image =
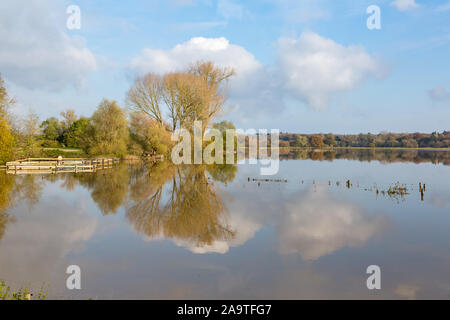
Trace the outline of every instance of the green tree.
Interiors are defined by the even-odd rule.
[[[12,159],[14,148],[14,139],[11,133],[7,122],[4,118],[0,116],[0,163],[3,163]]]
[[[71,125],[69,129],[64,135],[63,141],[66,146],[72,148],[80,148],[84,149],[85,147],[89,145],[88,129],[89,129],[90,120],[86,118],[81,118],[78,120],[74,121]]]
[[[46,140],[43,145],[48,146],[56,146],[62,141],[63,133],[63,128],[60,122],[57,118],[53,117],[51,117],[42,122],[40,126],[42,130],[43,138]]]
[[[137,111],[130,114],[130,133],[131,141],[130,151],[136,154],[141,154],[144,152],[168,156],[173,144],[169,130],[164,127],[159,125],[157,121],[151,119],[142,112]]]
[[[126,154],[129,135],[128,124],[124,111],[117,105],[116,101],[111,101],[104,99],[100,104],[96,111],[92,116],[90,126],[86,133],[92,136],[91,142],[89,140],[88,152],[91,154],[99,154],[108,155],[123,156]]]
[[[213,129],[215,129],[219,130],[222,134],[224,150],[227,150],[226,139],[227,130],[229,130],[231,134],[235,135],[234,136],[234,143],[233,150],[235,150],[236,152],[237,146],[237,137],[235,131],[236,129],[234,124],[230,121],[224,121],[226,120],[213,124]]]

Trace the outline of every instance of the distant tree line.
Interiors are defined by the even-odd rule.
[[[450,148],[450,131],[444,131],[441,133],[437,132],[427,133],[386,133],[373,134],[369,133],[365,134],[335,135],[331,133],[325,134],[306,134],[284,133],[280,133],[280,147],[318,148],[327,147],[366,147],[370,148],[381,147],[390,148],[394,147],[411,148]]]
[[[280,160],[297,159],[308,159],[322,161],[332,161],[336,159],[345,159],[363,161],[378,161],[382,163],[402,162],[423,163],[427,163],[450,165],[450,152],[434,152],[434,150],[393,148],[386,149],[366,148],[348,148],[326,149],[286,149],[288,148],[280,150]]]

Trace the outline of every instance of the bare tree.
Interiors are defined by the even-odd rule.
[[[9,108],[15,103],[15,100],[10,97],[9,96],[4,86],[4,82],[0,73],[0,117],[2,117],[8,121],[9,122],[11,122],[12,118],[12,116],[9,112]]]
[[[150,73],[143,77],[138,77],[133,86],[128,93],[128,103],[131,107],[144,113],[152,119],[163,125],[169,122],[173,131],[181,127],[191,130],[194,121],[201,120],[203,124],[203,133],[209,125],[210,120],[216,116],[221,111],[226,99],[224,93],[222,84],[235,74],[234,70],[230,68],[221,68],[217,67],[211,62],[197,62],[183,72],[170,73],[160,76]],[[163,106],[167,111],[167,119],[164,119],[163,110]]]
[[[40,149],[39,145],[37,141],[37,136],[41,133],[39,116],[38,118],[37,114],[31,109],[30,109],[24,119],[21,120],[21,125],[19,137],[19,144],[21,151],[27,157],[35,156],[39,154],[39,149]]]
[[[66,129],[69,129],[73,123],[74,122],[78,119],[78,117],[73,109],[67,109],[67,110],[60,113],[64,120],[64,125]]]
[[[155,74],[150,73],[143,77],[138,77],[135,81],[133,87],[129,90],[127,100],[128,98],[128,104],[134,108],[144,113],[152,119],[156,121],[161,124],[163,124],[163,118],[161,110],[160,105],[162,94],[162,80],[160,76]]]
[[[22,121],[22,134],[25,136],[33,136],[33,137],[41,133],[40,125],[40,121],[38,116],[33,109],[29,109],[28,113]]]

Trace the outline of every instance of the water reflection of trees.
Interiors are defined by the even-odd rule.
[[[26,203],[29,210],[31,211],[36,204],[38,203],[42,193],[43,185],[41,177],[31,175],[15,176],[6,174],[6,172],[0,172],[0,240],[4,235],[8,224],[15,221],[15,219],[12,215],[8,213],[8,209],[13,207],[22,202]]]
[[[208,172],[211,176],[214,181],[222,182],[222,183],[226,184],[233,181],[236,175],[238,167],[236,165],[220,164],[213,164],[215,165],[211,165],[207,166],[207,170]]]
[[[38,176],[30,175],[15,176],[6,174],[5,172],[0,172],[0,211],[4,211],[11,207],[13,207],[19,203],[24,202],[27,204],[29,210],[31,211],[38,202],[42,194],[43,184],[42,178]]]
[[[288,152],[280,155],[280,160],[293,159],[302,160],[307,159],[323,161],[324,160],[332,161],[335,159],[343,159],[363,161],[379,161],[383,163],[400,162],[412,162],[416,163],[429,162],[437,164],[441,163],[445,165],[450,165],[450,152],[446,151],[416,150],[396,149],[344,149],[324,150],[311,150],[303,149],[291,150]]]
[[[172,166],[168,164],[163,164],[150,169],[144,168],[132,179],[131,192],[132,203],[127,210],[127,217],[135,229],[152,238],[165,237],[191,242],[194,246],[203,246],[212,244],[215,240],[231,240],[236,234],[227,223],[228,215],[227,209],[217,192],[214,182],[208,179],[207,170],[213,176],[224,182],[228,182],[233,179],[236,169],[225,167],[206,167],[202,165],[190,166]]]
[[[162,162],[157,165],[129,164],[123,164],[109,170],[86,173],[37,176],[33,175],[15,176],[0,173],[0,238],[5,231],[6,227],[13,219],[5,210],[25,200],[30,211],[37,202],[41,196],[43,187],[46,182],[54,183],[59,182],[61,187],[72,192],[78,184],[89,190],[93,200],[104,215],[117,213],[118,208],[123,206],[129,199],[130,203],[127,207],[127,217],[136,230],[145,234],[150,237],[157,237],[161,236],[189,241],[197,246],[207,245],[216,240],[228,240],[234,237],[234,232],[227,224],[227,209],[217,192],[214,181],[226,183],[233,181],[237,171],[237,166],[231,165],[221,165],[175,166],[167,162]]]
[[[90,190],[92,198],[102,213],[104,215],[117,213],[117,209],[123,204],[127,197],[130,178],[127,165],[122,164],[110,169],[103,170],[92,173],[79,173],[75,174],[71,173],[52,177],[53,179],[62,178],[63,180],[61,186],[70,191],[74,189],[77,183]]]
[[[20,202],[25,201],[27,205],[29,210],[31,211],[35,205],[39,202],[39,200],[42,195],[43,187],[44,184],[42,180],[42,177],[33,175],[25,175],[16,177],[14,187],[12,192],[13,196],[12,200],[13,199],[16,203]]]
[[[14,218],[6,212],[11,200],[11,192],[13,188],[14,184],[14,179],[10,176],[3,172],[0,172],[0,241],[5,233],[6,228],[9,223],[14,221]]]

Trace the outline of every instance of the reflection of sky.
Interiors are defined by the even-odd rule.
[[[118,298],[382,298],[448,298],[450,292],[450,245],[448,231],[450,226],[449,201],[450,188],[447,181],[450,168],[441,165],[396,163],[386,164],[340,160],[331,162],[306,161],[281,161],[277,178],[289,179],[287,183],[248,182],[248,178],[259,178],[257,166],[241,166],[234,181],[226,186],[216,182],[221,197],[229,211],[229,223],[237,232],[234,240],[217,241],[206,247],[198,247],[182,240],[162,239],[151,241],[136,233],[125,217],[123,206],[116,215],[103,216],[90,197],[90,191],[78,185],[71,193],[59,188],[60,182],[46,182],[39,202],[30,212],[24,203],[9,211],[17,220],[8,226],[0,245],[0,278],[37,285],[44,281],[50,282],[54,296],[73,296],[64,288],[66,267],[70,264],[81,265],[83,280],[80,297]],[[380,189],[398,181],[415,187],[404,201],[398,202],[363,189],[376,182]],[[379,264],[382,274],[382,291],[368,291],[365,286],[367,265]],[[420,180],[427,183],[427,192],[422,203],[416,186]],[[351,190],[344,188],[347,178],[355,185]]]

